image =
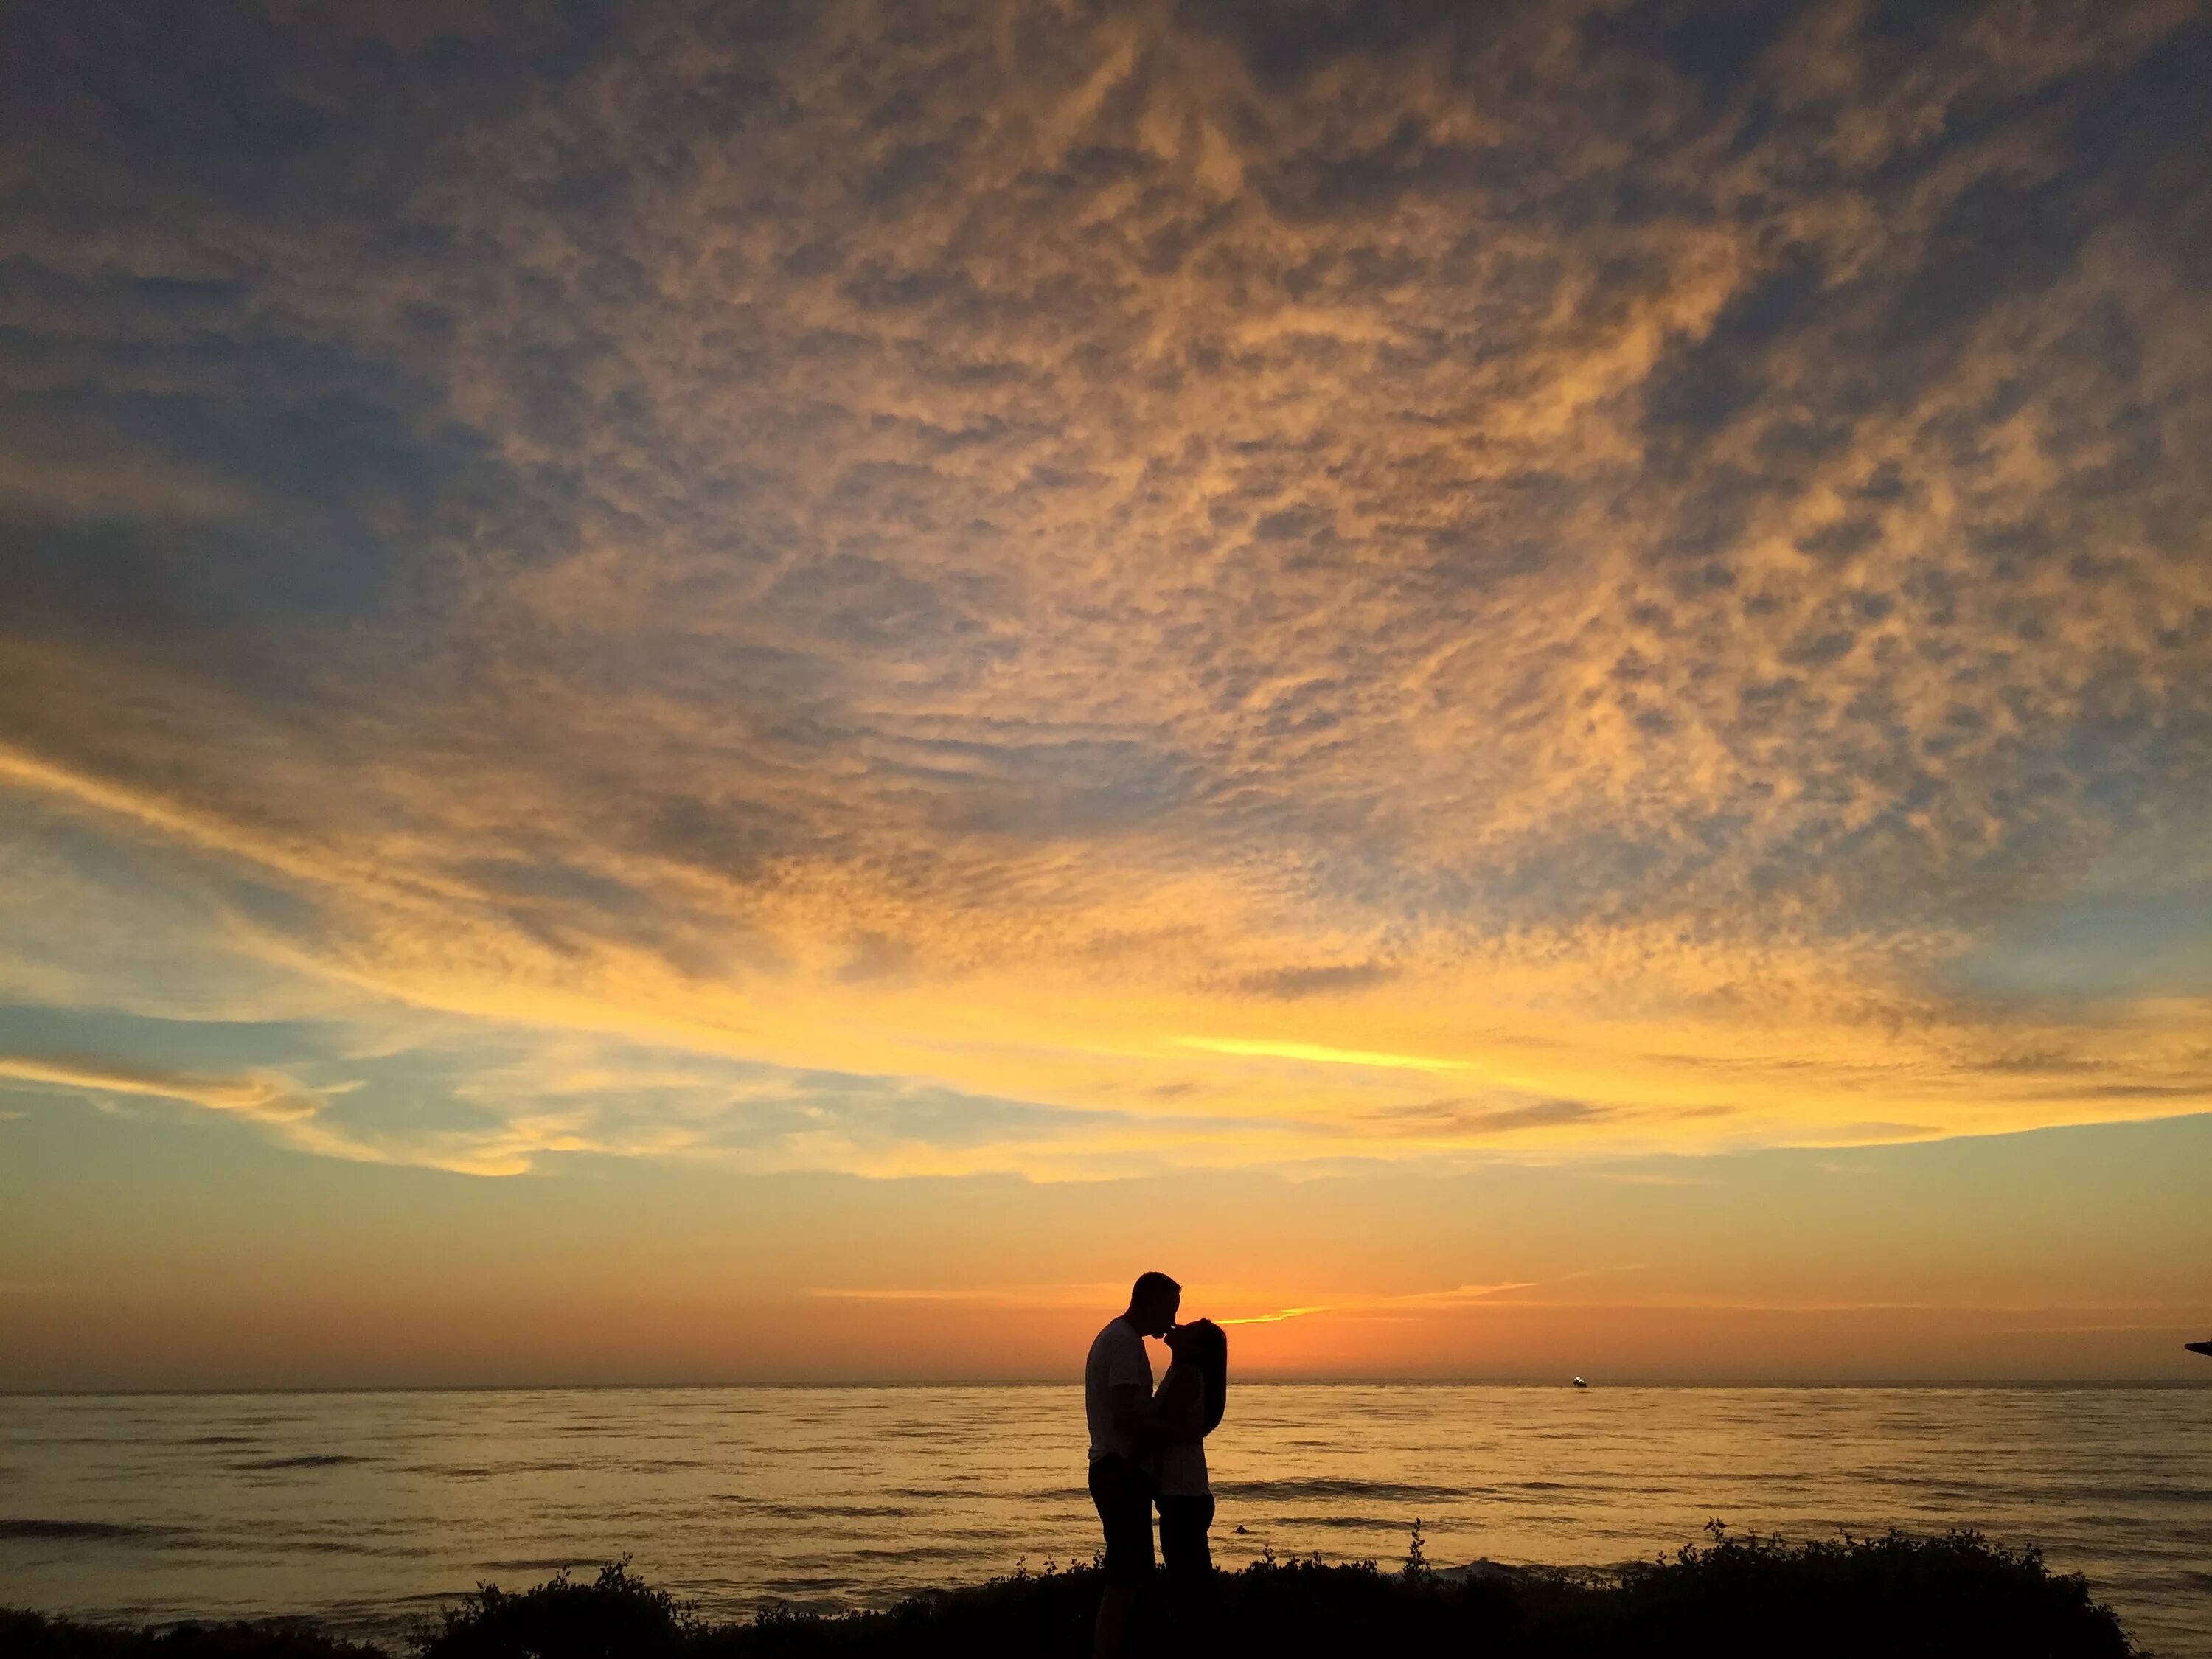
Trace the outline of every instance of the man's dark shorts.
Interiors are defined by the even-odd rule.
[[[1090,1463],[1088,1487],[1102,1522],[1105,1537],[1104,1576],[1108,1585],[1135,1585],[1147,1581],[1154,1566],[1151,1486],[1142,1471],[1122,1457],[1111,1454]]]

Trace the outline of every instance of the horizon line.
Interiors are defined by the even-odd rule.
[[[2212,1378],[2136,1376],[1625,1376],[1589,1381],[1579,1390],[1569,1378],[1522,1376],[1311,1376],[1271,1373],[1237,1378],[1238,1386],[1481,1388],[1548,1389],[1577,1393],[1638,1389],[2212,1389]],[[1081,1378],[970,1376],[936,1378],[815,1378],[718,1381],[596,1382],[486,1382],[44,1388],[0,1387],[0,1399],[63,1399],[408,1394],[500,1393],[714,1392],[754,1389],[854,1390],[963,1388],[1080,1389]]]

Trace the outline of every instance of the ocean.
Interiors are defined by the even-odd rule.
[[[642,1576],[726,1618],[775,1598],[807,1605],[877,1606],[912,1589],[1090,1558],[1097,1538],[1084,1488],[1080,1389],[1060,1384],[0,1397],[0,1603],[111,1621],[310,1613],[349,1633],[389,1639],[481,1580],[515,1587],[626,1556]],[[2141,1642],[2167,1659],[2212,1659],[2212,1389],[2143,1387],[1790,1387],[1236,1383],[1210,1453],[1219,1507],[1216,1559],[1234,1566],[1261,1551],[1398,1562],[1418,1520],[1431,1561],[1610,1565],[1697,1542],[1707,1521],[1803,1540],[1850,1532],[1971,1527],[2007,1542],[2039,1544],[2057,1568],[2085,1572]]]

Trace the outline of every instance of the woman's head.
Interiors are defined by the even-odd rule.
[[[1164,1340],[1176,1358],[1188,1360],[1194,1364],[1203,1364],[1215,1352],[1225,1356],[1225,1332],[1212,1321],[1204,1318],[1174,1325],[1165,1333]]]
[[[1225,1405],[1226,1370],[1226,1338],[1224,1330],[1211,1320],[1200,1319],[1173,1327],[1164,1338],[1176,1362],[1191,1364],[1198,1369],[1205,1386],[1205,1432],[1210,1432],[1220,1421]]]

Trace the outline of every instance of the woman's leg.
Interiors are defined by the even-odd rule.
[[[1216,1507],[1212,1497],[1163,1497],[1157,1499],[1160,1515],[1160,1551],[1170,1583],[1180,1589],[1201,1588],[1212,1573],[1208,1533]]]

